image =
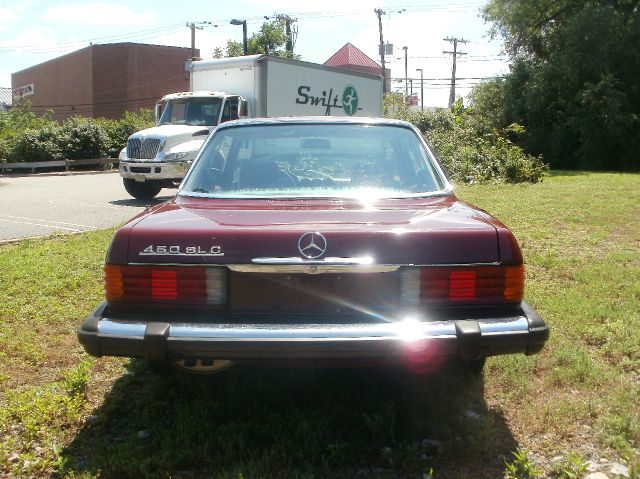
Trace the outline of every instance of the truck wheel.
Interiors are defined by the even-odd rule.
[[[137,199],[141,199],[146,200],[154,198],[162,189],[162,183],[155,181],[136,182],[135,180],[128,178],[124,178],[123,181],[126,191],[132,196]]]

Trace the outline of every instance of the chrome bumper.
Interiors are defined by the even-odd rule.
[[[465,359],[476,359],[492,355],[516,353],[533,354],[541,350],[549,335],[548,327],[539,315],[523,301],[521,314],[506,317],[436,321],[402,321],[389,323],[277,324],[257,323],[258,318],[254,317],[255,324],[231,322],[211,324],[177,321],[166,322],[161,320],[130,320],[105,316],[108,306],[103,302],[83,323],[78,331],[79,340],[89,354],[99,356],[143,357],[149,359],[181,358],[252,359],[293,359],[298,358],[337,359],[344,358],[381,359],[400,358],[422,353],[428,356],[456,356]]]
[[[168,180],[178,180],[183,178],[192,161],[163,162],[157,161],[133,161],[121,160],[119,163],[119,172],[121,177],[132,179],[139,181]]]

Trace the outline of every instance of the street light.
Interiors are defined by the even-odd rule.
[[[424,110],[423,91],[423,70],[422,68],[418,68],[415,70],[420,72],[420,77],[421,81],[420,86],[421,106],[421,110]]]
[[[246,20],[232,19],[230,22],[231,25],[242,25],[243,29],[243,55],[247,55],[248,54],[247,43],[247,25]]]
[[[405,96],[408,96],[408,75],[407,71],[408,63],[408,58],[407,54],[408,48],[409,47],[405,46],[401,48],[405,51],[405,58],[404,56],[405,62]]]

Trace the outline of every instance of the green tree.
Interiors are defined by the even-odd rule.
[[[512,123],[522,124],[526,130],[517,140],[526,150],[534,155],[543,154],[546,161],[556,168],[571,168],[640,170],[640,51],[637,47],[640,43],[640,0],[490,0],[484,9],[484,19],[493,23],[492,34],[502,36],[512,61],[511,72],[504,79],[486,83],[477,88],[472,95],[472,103],[477,113],[485,118],[487,124],[500,129]]]
[[[258,32],[251,35],[247,40],[247,46],[248,54],[264,54],[283,57],[294,58],[300,57],[286,50],[287,37],[286,32],[286,23],[284,19],[272,21],[263,23]],[[243,47],[242,43],[234,40],[228,40],[226,48],[226,53],[228,57],[243,56]]]
[[[219,59],[224,57],[225,55],[225,54],[224,50],[220,47],[216,47],[213,52],[212,55],[214,59]]]

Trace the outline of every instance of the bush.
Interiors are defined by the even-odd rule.
[[[422,132],[452,180],[470,182],[503,182],[512,183],[541,181],[548,168],[543,162],[541,157],[535,157],[527,154],[519,147],[511,142],[507,136],[523,130],[516,124],[502,132],[495,131],[487,132],[476,128],[480,123],[473,116],[473,110],[464,109],[460,100],[456,105],[453,113],[448,110],[440,110],[435,112],[411,110],[403,106],[392,108],[385,108],[388,116],[411,122]]]
[[[113,120],[101,118],[96,120],[108,136],[107,151],[110,157],[117,157],[121,149],[125,147],[129,136],[138,131],[155,126],[155,120],[153,111],[149,109],[141,109],[136,113],[126,112],[121,120]]]
[[[21,101],[8,112],[0,112],[0,161],[15,162],[31,162],[70,159],[79,159],[100,158],[106,156],[117,157],[120,151],[126,144],[127,138],[134,132],[154,126],[153,112],[147,108],[135,113],[126,112],[121,120],[95,119],[78,116],[67,119],[61,125],[51,119],[49,113],[39,118],[29,111],[30,104],[26,101]]]
[[[108,136],[105,131],[95,120],[88,118],[77,116],[66,120],[63,124],[57,139],[65,158],[74,160],[78,159],[101,158],[107,155]]]
[[[65,159],[60,144],[61,128],[55,124],[45,126],[38,130],[30,129],[24,131],[16,136],[8,152],[8,162],[33,162],[59,160]]]

